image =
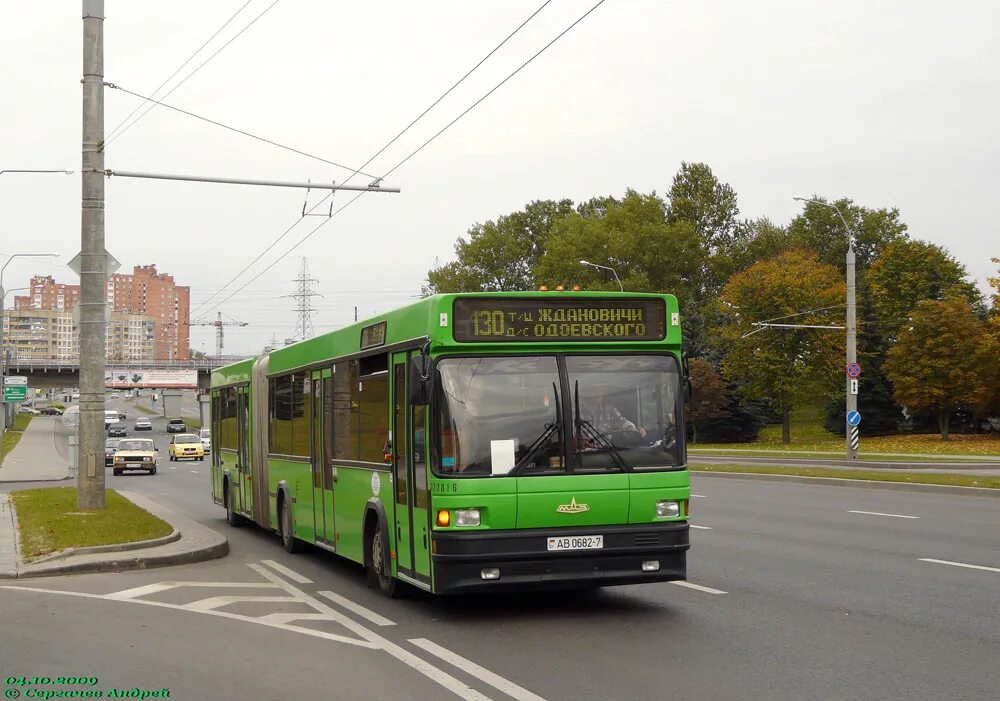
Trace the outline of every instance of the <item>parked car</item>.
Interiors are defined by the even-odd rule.
[[[120,440],[114,459],[113,466],[114,475],[121,475],[126,470],[142,470],[151,475],[156,474],[157,464],[157,450],[152,439],[133,439]]]
[[[115,410],[105,410],[105,429],[109,428],[113,424],[119,422],[118,412]]]
[[[125,437],[127,434],[127,425],[123,422],[117,422],[108,427],[108,437]]]
[[[17,413],[21,414],[36,415],[42,414],[41,412],[29,406],[22,406],[18,408]]]
[[[152,425],[151,421],[148,417],[140,416],[136,418],[134,425],[134,430],[138,431],[141,430],[152,430]]]
[[[70,401],[79,401],[80,397],[79,393],[77,392],[73,392],[70,396]]]
[[[119,443],[119,439],[107,439],[105,442],[105,466],[113,465],[113,460],[117,447]]]
[[[199,436],[201,440],[205,454],[211,454],[211,433],[209,428],[201,428],[199,431]]]
[[[201,440],[198,435],[183,433],[173,437],[169,446],[169,459],[175,461],[185,458],[194,459],[204,461],[204,451]]]
[[[169,433],[183,433],[188,430],[182,419],[169,419],[167,423],[166,430]]]
[[[63,410],[56,407],[45,407],[40,410],[40,414],[44,415],[57,416],[63,414]]]

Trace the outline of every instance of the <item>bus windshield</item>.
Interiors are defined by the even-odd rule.
[[[682,465],[676,432],[676,418],[680,382],[676,359],[669,355],[572,355],[444,358],[438,362],[437,405],[439,439],[434,462],[435,472],[444,476],[492,476],[630,471],[648,469],[674,469]]]

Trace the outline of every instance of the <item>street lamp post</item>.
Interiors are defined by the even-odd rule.
[[[838,207],[834,204],[812,198],[794,197],[795,200],[826,207],[835,210],[843,225],[848,237],[848,249],[846,257],[847,308],[846,331],[846,367],[849,368],[857,362],[856,294],[856,262],[854,246],[854,235]],[[845,414],[846,430],[846,455],[848,460],[857,460],[859,451],[859,425],[851,426],[847,418],[858,409],[858,383],[845,372],[845,382],[846,410]]]
[[[585,260],[580,260],[579,263],[585,266],[611,271],[622,292],[624,291],[623,286],[617,273],[613,268],[608,266],[592,263]]]
[[[6,295],[3,286],[3,275],[6,268],[15,258],[24,257],[58,257],[58,253],[19,253],[17,254],[11,254],[8,259],[0,269],[0,385],[2,385],[6,370],[6,350],[3,343],[3,335],[4,301]],[[4,403],[0,412],[0,436],[6,430],[7,422],[7,408]],[[0,173],[5,172],[13,172],[11,171],[0,171]]]

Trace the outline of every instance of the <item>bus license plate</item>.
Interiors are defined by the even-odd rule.
[[[550,551],[563,550],[578,550],[603,549],[603,535],[587,535],[585,536],[557,537],[549,537],[547,540],[547,549]]]

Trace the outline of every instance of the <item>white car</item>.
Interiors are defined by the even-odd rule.
[[[149,418],[144,416],[140,416],[135,419],[134,430],[138,431],[141,430],[152,430],[152,424]]]
[[[119,414],[117,410],[105,410],[105,419],[104,423],[105,425],[105,429],[108,429],[111,425],[120,421]]]
[[[211,454],[211,432],[209,428],[203,428],[199,430],[199,436],[201,440],[205,454]]]
[[[157,450],[152,439],[124,439],[119,442],[113,457],[113,473],[117,476],[121,475],[127,470],[142,470],[152,475],[156,475],[157,465]]]

